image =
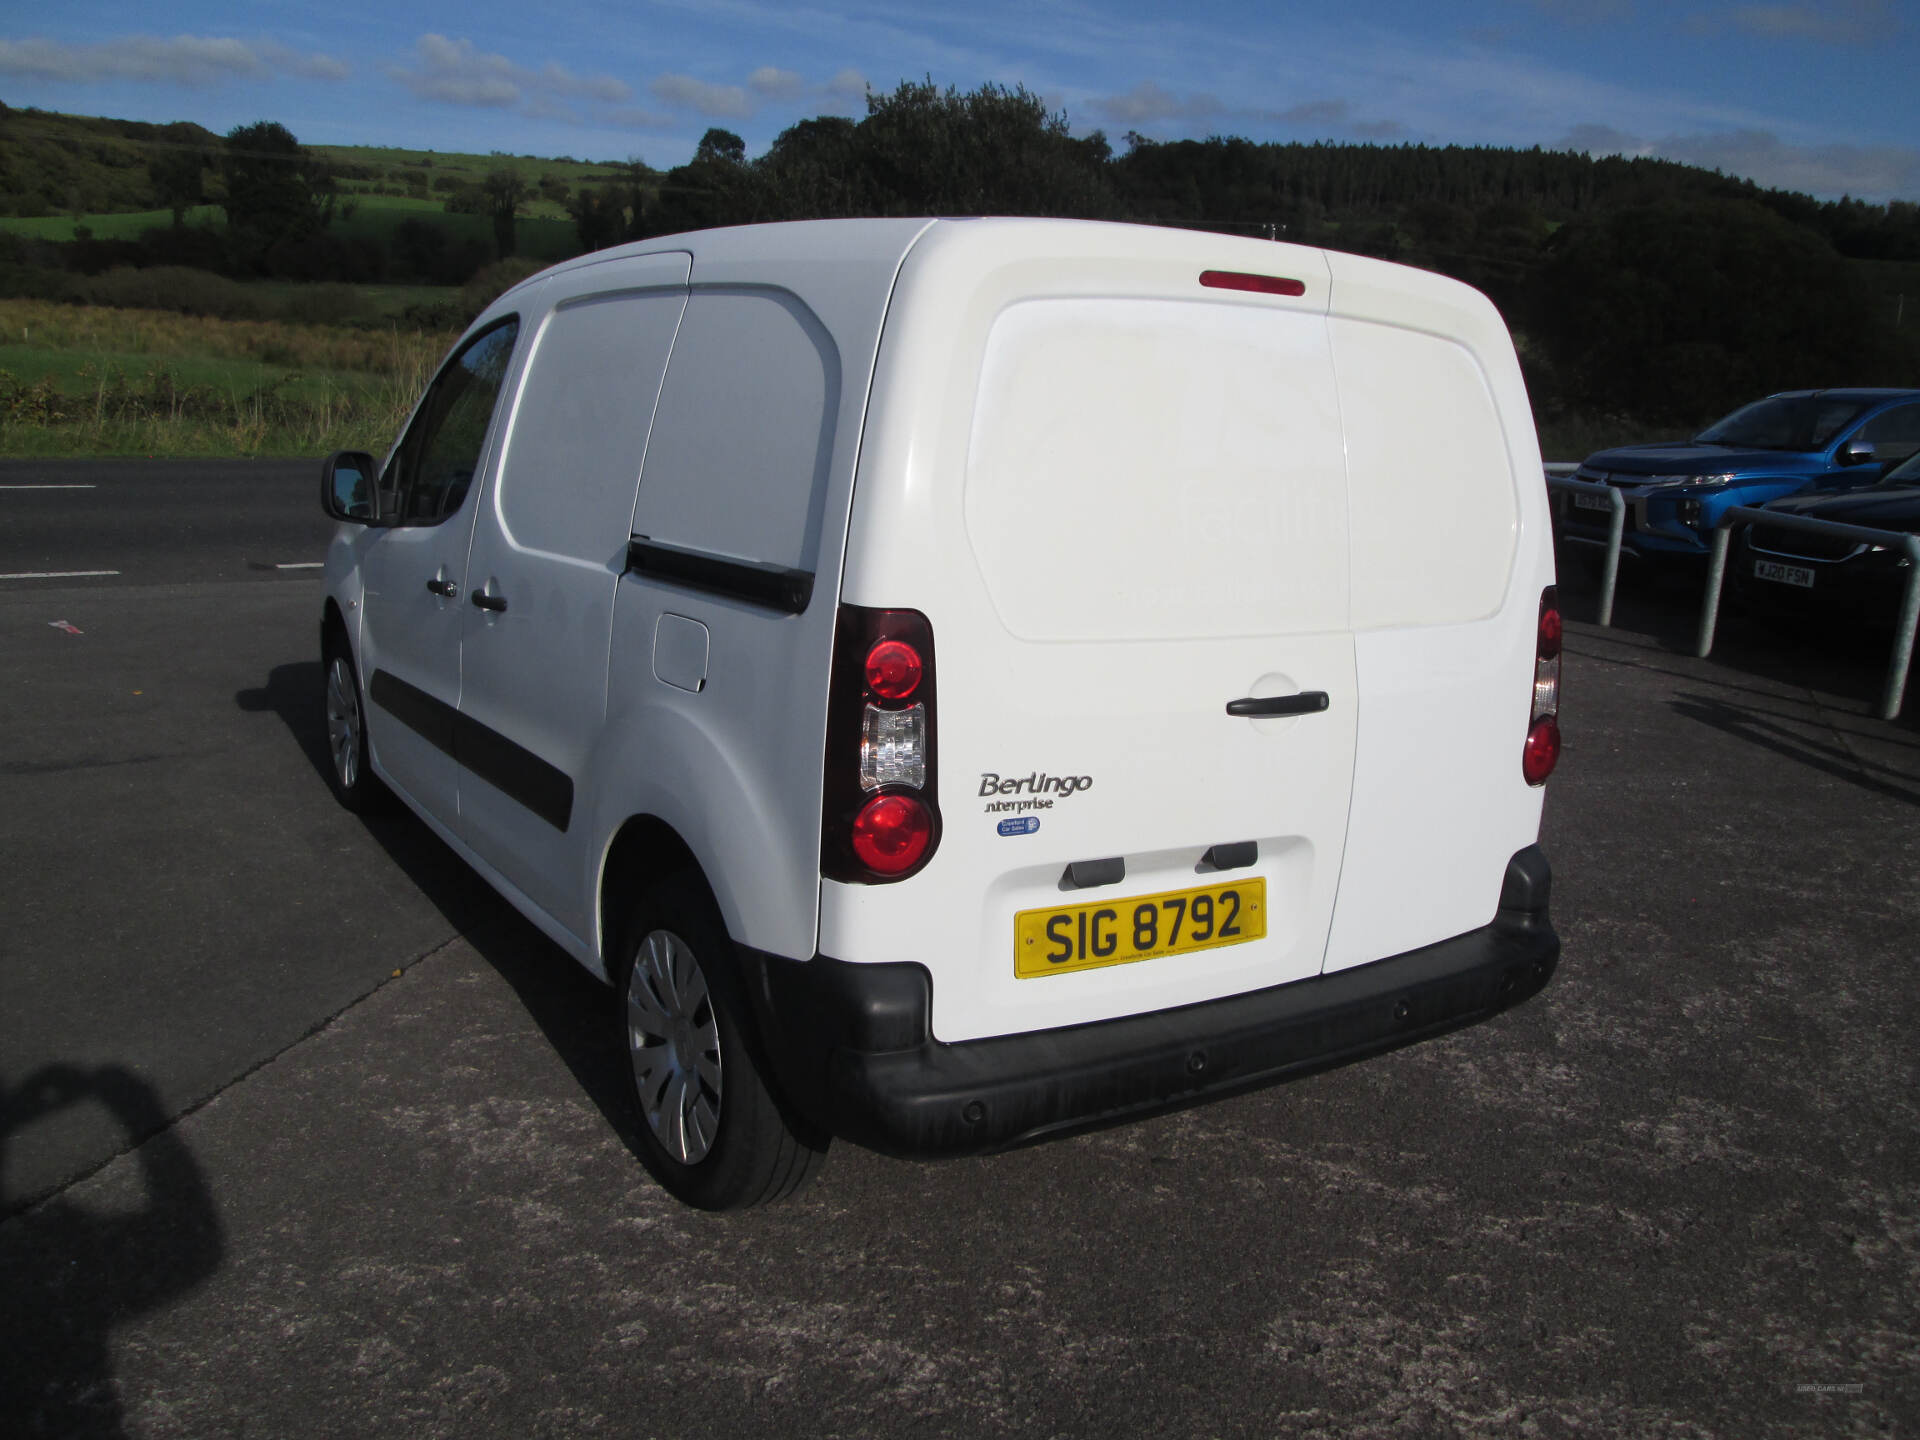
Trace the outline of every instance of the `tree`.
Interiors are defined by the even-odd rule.
[[[513,255],[516,247],[515,224],[516,206],[528,195],[528,187],[517,173],[503,168],[494,170],[487,175],[480,188],[487,200],[493,226],[497,258],[504,259]]]
[[[332,214],[333,182],[325,163],[300,146],[290,131],[275,122],[261,121],[229,131],[220,163],[228,191],[224,206],[237,255],[247,263],[261,265],[275,249],[290,246],[324,229]]]
[[[1689,427],[1772,390],[1876,382],[1892,360],[1891,331],[1852,267],[1818,234],[1748,199],[1693,200],[1626,206],[1565,227],[1553,238],[1552,255],[1534,291],[1534,329],[1544,341],[1563,388],[1592,406]]]
[[[579,248],[582,253],[603,249],[621,241],[624,227],[622,196],[615,185],[593,188],[582,186],[574,194],[566,207],[575,224]]]
[[[173,226],[183,226],[186,209],[204,202],[204,171],[210,158],[198,138],[202,133],[197,126],[187,123],[176,123],[160,127],[157,140],[150,142],[156,147],[147,165],[148,175],[160,204],[171,210]]]
[[[707,130],[696,148],[694,159],[696,164],[704,161],[736,165],[745,164],[745,144],[741,137],[729,131],[715,127]]]

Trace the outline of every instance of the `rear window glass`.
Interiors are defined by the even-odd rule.
[[[965,510],[968,539],[1002,620],[1014,634],[1031,639],[1139,639],[1295,633],[1341,628],[1347,624],[1347,528],[1341,435],[1325,321],[1320,315],[1260,305],[1113,299],[1057,299],[1018,303],[1000,314],[988,338],[967,460]]]
[[[1697,435],[1695,442],[1741,448],[1792,451],[1821,450],[1873,403],[1810,395],[1773,397],[1744,406]]]

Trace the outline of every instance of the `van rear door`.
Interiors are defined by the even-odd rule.
[[[878,959],[910,932],[912,954],[934,969],[934,1031],[944,1041],[1052,1027],[1187,1004],[1312,976],[1321,968],[1343,855],[1359,700],[1349,619],[1349,540],[1341,425],[1325,313],[1325,265],[1316,252],[1226,240],[1217,249],[1302,280],[1299,297],[1202,287],[1203,265],[1177,253],[1164,265],[1083,257],[1053,269],[1028,263],[1004,303],[978,303],[1005,281],[990,273],[958,315],[940,316],[939,287],[909,266],[895,304],[907,348],[920,322],[944,326],[977,376],[951,474],[909,477],[893,496],[868,494],[868,474],[901,463],[886,437],[863,465],[855,536],[879,538],[850,553],[848,599],[923,608],[933,623],[940,691],[936,737],[944,837],[921,876],[825,907],[823,953]],[[882,552],[919,528],[952,538],[950,562],[932,544],[910,574]],[[920,386],[954,392],[938,378],[892,371],[871,412]]]

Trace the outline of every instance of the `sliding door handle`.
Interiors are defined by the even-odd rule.
[[[508,607],[507,599],[503,596],[489,594],[483,590],[477,589],[470,592],[470,600],[473,605],[485,611],[497,613],[506,611]]]
[[[1292,695],[1260,698],[1248,697],[1226,703],[1226,713],[1231,716],[1252,718],[1300,715],[1325,711],[1330,707],[1330,697],[1326,691],[1304,691]]]

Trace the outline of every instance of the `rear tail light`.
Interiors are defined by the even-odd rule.
[[[906,878],[924,866],[939,843],[940,831],[934,746],[936,705],[933,639],[930,622],[920,612],[842,605],[838,613],[830,687],[824,773],[821,868],[827,878],[856,883],[883,883]]]
[[[1563,623],[1557,604],[1557,588],[1550,585],[1542,591],[1536,634],[1536,655],[1530,720],[1522,757],[1523,774],[1529,786],[1543,785],[1555,767],[1562,747],[1557,718],[1559,700]]]

